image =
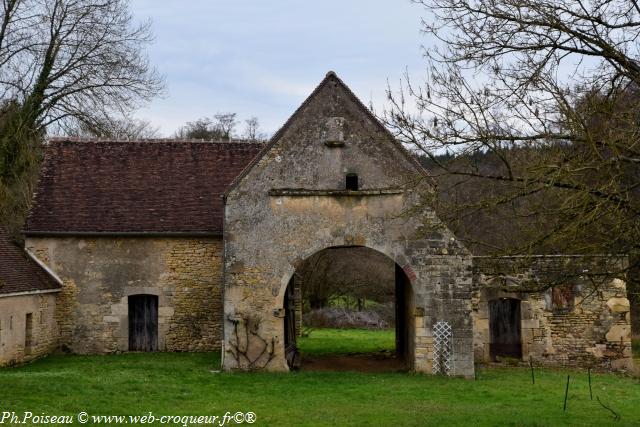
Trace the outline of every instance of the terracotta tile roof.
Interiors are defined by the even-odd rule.
[[[242,142],[212,142],[163,140],[117,141],[56,139],[49,141],[32,210],[25,226],[25,234],[51,233],[222,233],[223,215],[223,194],[227,186],[245,167],[260,150],[261,144]]]
[[[26,252],[13,242],[4,230],[0,227],[0,295],[19,292],[29,292],[41,290],[52,290],[59,289],[60,285],[41,267],[33,260],[28,256]]]

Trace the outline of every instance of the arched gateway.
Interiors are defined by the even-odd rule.
[[[224,369],[287,371],[285,328],[287,288],[298,265],[314,253],[331,247],[360,246],[371,248],[394,260],[410,283],[411,297],[405,308],[411,318],[404,323],[411,326],[406,339],[411,367],[420,372],[444,372],[454,375],[473,376],[473,338],[471,310],[471,256],[438,219],[430,205],[434,189],[424,171],[333,72],[328,75],[261,152],[236,179],[226,192],[224,219]],[[435,324],[449,332],[444,339],[435,333]]]

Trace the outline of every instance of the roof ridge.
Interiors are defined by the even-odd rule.
[[[147,143],[151,144],[156,143],[164,143],[215,144],[236,144],[259,145],[263,145],[263,142],[255,141],[244,139],[218,140],[214,140],[179,138],[141,138],[131,139],[109,138],[77,137],[53,136],[46,139],[47,143],[120,143],[124,144],[129,143]]]

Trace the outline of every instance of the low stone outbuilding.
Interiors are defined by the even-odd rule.
[[[47,354],[59,346],[59,339],[57,323],[55,318],[56,296],[61,289],[61,284],[54,274],[11,240],[7,233],[0,227],[0,366],[22,363]]]
[[[602,370],[630,370],[633,364],[631,339],[630,306],[624,280],[627,263],[625,256],[574,255],[539,255],[541,256],[489,257],[474,257],[474,285],[472,314],[474,319],[474,353],[477,362],[489,362],[508,358],[525,363],[533,362],[536,366],[589,367]]]

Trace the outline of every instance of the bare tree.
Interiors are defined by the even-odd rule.
[[[0,33],[0,90],[4,99],[15,99],[22,107],[21,121],[24,127],[36,129],[50,125],[69,117],[80,118],[119,114],[129,111],[162,92],[163,80],[149,64],[144,49],[152,40],[149,22],[136,25],[128,9],[128,0],[4,0]]]
[[[21,184],[32,181],[26,174],[37,172],[38,150],[44,131],[79,120],[84,123],[98,123],[106,117],[125,117],[132,110],[163,91],[164,81],[150,65],[145,54],[145,49],[152,39],[149,23],[136,24],[128,11],[128,0],[3,0],[0,5],[0,100],[2,107],[0,142],[0,221],[18,222],[28,206],[28,199],[16,204],[5,204],[8,199],[31,193]]]
[[[587,253],[629,253],[635,262],[640,259],[640,96],[640,67],[639,62],[640,6],[634,1],[506,0],[422,0],[414,2],[425,7],[424,31],[432,45],[425,49],[427,76],[418,84],[407,75],[399,89],[389,89],[390,109],[383,118],[399,137],[426,158],[447,188],[441,188],[440,211],[453,224],[462,224],[466,218],[510,216],[514,239],[487,243],[484,250],[499,254],[527,254],[541,250]],[[464,186],[479,189],[460,197]],[[470,231],[465,237],[478,245],[482,245]],[[491,167],[481,164],[490,158]]]
[[[463,210],[483,209],[529,197],[549,198],[553,203],[537,205],[548,224],[517,247],[495,249],[526,254],[542,245],[577,248],[582,252],[637,252],[640,248],[638,181],[640,154],[637,114],[639,98],[631,95],[640,84],[637,38],[640,34],[640,10],[634,2],[609,1],[577,2],[565,0],[510,0],[492,1],[425,0],[416,2],[425,6],[430,19],[425,20],[423,29],[436,44],[425,51],[429,67],[424,84],[416,85],[408,76],[399,91],[388,92],[392,107],[384,119],[401,139],[429,158],[441,173],[468,179],[489,180],[500,184],[502,192],[482,194]],[[497,163],[489,171],[477,165],[478,153],[489,153]],[[458,161],[443,163],[437,154],[454,153]]]
[[[230,140],[233,132],[237,124],[236,117],[236,113],[225,112],[227,113],[219,113],[214,115],[215,121],[215,128],[220,132],[222,139]]]
[[[175,133],[176,138],[200,139],[210,141],[223,140],[230,141],[233,137],[234,130],[237,123],[236,119],[237,113],[219,113],[214,115],[214,120],[207,117],[203,117],[192,122],[188,122]]]
[[[98,121],[89,122],[81,121],[65,125],[65,131],[66,135],[78,137],[89,137],[106,138],[120,140],[124,140],[147,139],[158,138],[160,134],[158,127],[151,124],[149,121],[131,118],[118,119],[111,117],[106,117]]]
[[[247,140],[254,141],[258,139],[259,129],[259,121],[257,117],[254,116],[244,121],[246,125],[245,129],[244,136]]]
[[[196,120],[188,122],[175,133],[175,137],[185,139],[198,139],[210,141],[222,139],[222,134],[218,128],[214,124],[211,119],[204,117]]]
[[[353,248],[333,248],[318,252],[307,259],[298,271],[302,276],[302,291],[304,299],[308,302],[311,309],[317,309],[326,307],[331,297],[351,297],[360,304],[366,299],[382,302],[393,301],[395,277],[394,262],[384,255],[370,249],[361,247]]]

